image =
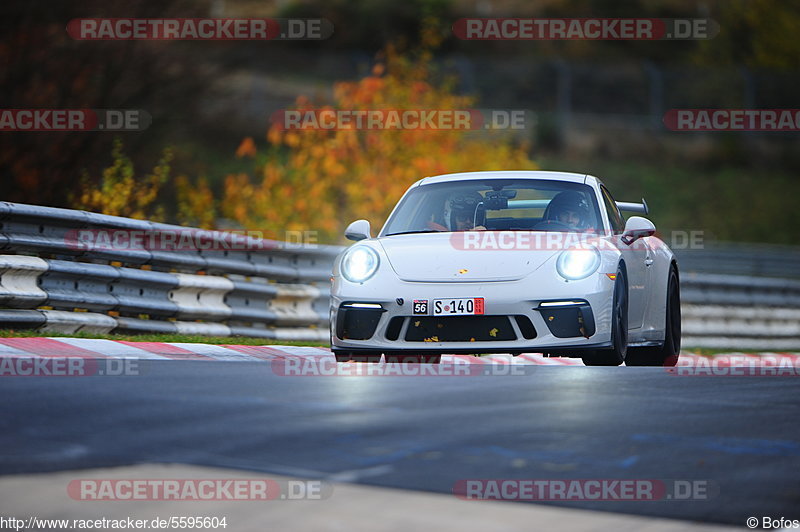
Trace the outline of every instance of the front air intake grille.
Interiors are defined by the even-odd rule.
[[[398,340],[402,327],[405,318],[398,316],[394,316],[390,321],[386,329],[385,336],[387,340],[394,341]]]
[[[532,339],[536,338],[537,334],[535,328],[532,323],[529,317],[524,315],[516,315],[514,317],[516,321],[522,335],[526,339]]]
[[[338,338],[345,340],[366,340],[372,337],[376,329],[382,313],[384,309],[373,309],[347,308],[343,306],[338,312],[336,327],[336,334]]]
[[[410,342],[483,342],[512,341],[518,339],[507,316],[452,316],[446,317],[416,316],[411,317],[405,335],[405,341]]]

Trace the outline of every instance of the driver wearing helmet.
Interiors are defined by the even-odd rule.
[[[565,226],[572,231],[582,231],[587,229],[589,225],[590,212],[588,204],[583,194],[576,191],[566,191],[558,193],[550,202],[545,212],[543,224],[553,226]]]
[[[477,192],[470,192],[466,193],[459,193],[449,196],[445,202],[443,213],[444,225],[433,221],[428,223],[429,228],[441,231],[456,231],[485,230],[485,227],[481,225],[475,226],[475,218],[478,206],[483,201],[483,197]]]

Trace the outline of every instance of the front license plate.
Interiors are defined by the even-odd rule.
[[[433,300],[433,315],[484,315],[484,298],[462,298],[460,299],[439,299]]]

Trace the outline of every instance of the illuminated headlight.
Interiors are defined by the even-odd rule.
[[[367,280],[374,275],[378,268],[379,262],[379,256],[372,248],[361,245],[350,248],[345,254],[341,263],[341,270],[342,274],[348,281],[356,283],[361,283]]]
[[[599,251],[595,248],[584,249],[572,249],[562,252],[558,258],[556,266],[559,274],[563,277],[570,280],[576,280],[585,278],[597,271],[601,261]]]

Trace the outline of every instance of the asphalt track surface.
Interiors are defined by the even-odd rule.
[[[800,381],[792,377],[681,377],[660,368],[596,368],[573,366],[530,366],[523,376],[417,377],[289,377],[277,375],[270,364],[255,362],[139,361],[139,375],[104,377],[4,377],[0,383],[0,475],[155,462],[173,462],[238,468],[252,471],[446,493],[463,479],[674,479],[707,481],[713,493],[707,500],[589,501],[546,503],[578,508],[741,525],[748,516],[800,519]]]

